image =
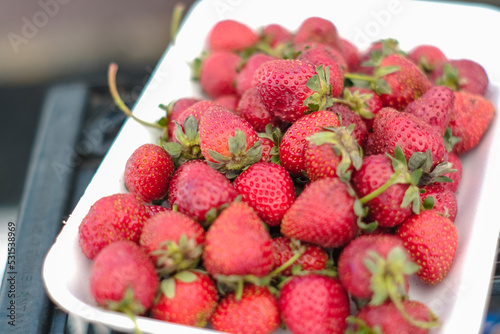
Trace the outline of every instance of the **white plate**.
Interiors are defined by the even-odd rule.
[[[190,79],[189,63],[203,50],[207,32],[217,21],[230,18],[241,21],[255,28],[271,23],[279,23],[294,31],[304,19],[310,16],[320,16],[333,21],[342,36],[356,43],[361,50],[371,41],[391,37],[399,40],[402,48],[406,51],[419,44],[432,44],[440,47],[449,58],[469,58],[481,63],[487,71],[491,82],[500,82],[499,49],[491,50],[490,34],[500,30],[500,12],[486,8],[436,3],[397,1],[329,1],[311,0],[306,2],[257,0],[204,0],[193,7],[179,32],[176,45],[167,50],[134,108],[134,114],[146,120],[155,121],[163,115],[158,105],[181,97],[201,96],[200,90]],[[463,158],[464,172],[458,195],[458,216],[456,222],[459,235],[459,243],[454,264],[449,274],[442,283],[434,287],[429,287],[416,281],[412,282],[410,297],[427,303],[439,316],[444,325],[432,333],[479,333],[487,304],[500,224],[496,212],[496,186],[500,184],[498,172],[500,136],[499,121],[497,116],[480,145]],[[45,260],[43,274],[47,292],[55,304],[72,315],[116,330],[133,332],[132,324],[126,316],[96,307],[89,292],[90,261],[85,258],[78,245],[78,226],[92,204],[103,196],[125,191],[122,174],[126,161],[135,148],[146,142],[155,142],[159,134],[128,119],[80,201],[69,218]],[[205,333],[211,330],[180,326],[140,317],[137,322],[145,333]],[[499,102],[498,85],[491,84],[487,94],[498,110]]]

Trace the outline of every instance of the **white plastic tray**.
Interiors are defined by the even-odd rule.
[[[202,51],[207,32],[218,20],[230,18],[241,21],[255,28],[271,23],[279,23],[294,31],[304,19],[310,16],[320,16],[331,20],[337,27],[340,34],[357,44],[360,49],[365,49],[370,41],[390,37],[398,39],[402,48],[408,50],[419,44],[432,44],[440,47],[449,58],[469,58],[481,63],[487,71],[491,82],[500,82],[500,72],[498,48],[492,46],[491,33],[500,31],[500,13],[491,9],[449,4],[390,0],[386,1],[323,1],[205,0],[193,7],[179,32],[176,45],[166,51],[134,109],[134,113],[145,120],[155,121],[163,115],[157,105],[188,96],[201,96],[199,89],[190,79],[189,63]],[[498,115],[479,146],[463,158],[464,169],[463,178],[458,194],[458,216],[456,222],[459,235],[459,243],[454,264],[449,274],[442,283],[434,287],[429,287],[417,281],[412,281],[410,297],[424,302],[438,314],[443,325],[432,333],[479,333],[487,305],[500,225],[496,211],[498,194],[494,193],[500,184],[499,167],[500,131]],[[90,261],[85,258],[78,245],[78,225],[93,203],[102,196],[125,191],[122,174],[126,161],[135,148],[146,142],[156,142],[157,134],[128,119],[80,201],[69,218],[45,260],[43,274],[47,292],[55,304],[75,317],[120,331],[133,332],[133,325],[126,316],[96,307],[89,292]],[[211,330],[176,325],[140,317],[137,324],[146,333],[207,333]],[[488,95],[498,110],[499,102],[499,89],[493,84],[489,86]]]

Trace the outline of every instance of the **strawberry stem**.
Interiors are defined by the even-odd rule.
[[[142,120],[133,115],[132,111],[129,109],[120,97],[118,91],[116,84],[116,76],[118,68],[118,65],[114,63],[110,63],[108,71],[108,81],[110,92],[117,107],[125,113],[129,117],[130,117],[142,125],[159,129],[165,129],[161,125],[154,123],[150,123]]]
[[[184,4],[180,3],[177,3],[174,8],[171,19],[170,35],[171,43],[174,44],[179,28],[181,19],[185,8]]]
[[[285,270],[293,264],[305,251],[305,247],[300,247],[290,259],[284,263],[279,267],[275,269],[270,273],[267,276],[272,278],[273,277],[279,274]]]
[[[353,80],[357,80],[369,82],[374,82],[378,79],[376,77],[363,74],[359,73],[345,73],[344,76],[345,78]]]
[[[376,197],[396,182],[401,172],[401,170],[399,169],[395,171],[395,172],[383,185],[360,199],[361,204],[363,204],[375,198]]]

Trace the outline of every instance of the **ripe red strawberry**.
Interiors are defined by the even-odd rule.
[[[431,79],[438,85],[445,85],[455,91],[459,91],[471,93],[471,94],[484,95],[489,82],[487,74],[483,67],[478,63],[472,60],[466,59],[453,59],[442,63],[435,70],[432,74]]]
[[[258,40],[258,35],[249,27],[241,22],[227,19],[218,22],[213,26],[207,38],[208,48],[213,51],[241,51],[254,45]]]
[[[286,28],[278,24],[267,24],[262,30],[262,39],[267,41],[272,48],[276,48],[280,45],[288,43],[292,41],[292,33]]]
[[[353,71],[358,68],[358,67],[360,63],[360,56],[359,51],[356,45],[355,45],[349,40],[344,38],[340,38],[340,43],[341,49],[340,49],[345,60],[347,64],[347,71]]]
[[[241,117],[232,113],[221,107],[212,107],[203,115],[200,121],[199,128],[200,148],[202,154],[208,162],[210,166],[226,174],[230,178],[234,178],[243,168],[260,160],[261,156],[261,152],[260,143],[255,129],[245,120]]]
[[[153,144],[143,144],[136,149],[129,158],[126,163],[124,174],[124,183],[129,192],[136,194],[144,203],[149,203],[160,200],[167,194],[169,182],[174,170],[174,164],[169,154],[160,146]]]
[[[303,276],[295,276],[283,286],[280,292],[279,299],[279,309],[284,323],[289,330],[295,334],[338,334],[343,333],[347,327],[346,319],[350,312],[349,297],[338,279],[315,274],[310,274]]]
[[[337,165],[342,161],[342,156],[335,153],[333,145],[328,143],[317,145],[310,143],[309,144],[305,152],[305,163],[306,173],[310,181],[315,181],[322,178],[331,177],[337,177]],[[352,171],[352,165],[349,165],[348,171]]]
[[[416,152],[424,152],[430,150],[434,166],[442,162],[447,160],[447,150],[442,136],[436,132],[429,124],[413,115],[412,114],[399,112],[392,108],[382,108],[374,119],[373,128],[373,144],[371,153],[387,153],[394,156],[394,148],[398,145],[402,148],[404,155],[407,160]]]
[[[406,296],[409,288],[408,281],[411,274],[413,274],[418,267],[409,261],[409,255],[405,249],[402,241],[399,237],[388,234],[380,234],[370,235],[362,235],[352,240],[342,251],[338,260],[338,264],[337,269],[340,281],[346,290],[352,297],[371,300],[377,304],[383,303],[386,299],[391,297],[388,293],[390,288],[395,289],[400,296]],[[368,261],[372,264],[369,266],[365,263]]]
[[[151,316],[155,319],[163,320],[168,322],[204,328],[218,305],[218,293],[214,282],[207,273],[195,271],[182,271],[173,276],[162,281],[160,287],[161,292],[154,304],[151,310]]]
[[[274,258],[272,250],[272,242],[269,234],[262,221],[249,205],[243,202],[233,202],[227,208],[222,211],[209,228],[206,235],[203,257],[204,265],[207,271],[213,275],[248,275],[263,276],[269,273],[274,267]]]
[[[263,53],[258,52],[251,55],[245,63],[243,67],[239,72],[236,79],[236,91],[239,96],[243,95],[245,91],[252,87],[254,84],[253,80],[256,72],[260,66],[264,63],[268,61],[274,60],[277,58]]]
[[[264,138],[260,137],[259,140],[261,144],[260,144],[262,148],[262,153],[261,158],[258,162],[272,162],[273,153],[272,150],[275,146],[274,141],[269,138]]]
[[[351,134],[360,146],[364,146],[368,136],[368,130],[365,122],[363,118],[356,111],[352,110],[347,106],[343,104],[339,103],[335,103],[332,107],[327,108],[328,111],[331,111],[339,115],[339,120],[341,120],[341,125],[347,129],[351,124],[354,124],[354,128]]]
[[[353,86],[346,88],[349,93],[344,91],[344,98],[347,100],[349,108],[361,116],[366,125],[367,130],[370,132],[372,131],[373,123],[373,118],[383,107],[382,102],[379,96],[372,90],[365,88]]]
[[[150,216],[152,216],[158,213],[171,210],[172,209],[163,206],[151,204],[152,205],[146,205],[146,207],[148,211]]]
[[[377,221],[380,226],[392,227],[400,224],[408,218],[412,212],[412,208],[410,204],[402,208],[401,206],[409,185],[400,183],[393,183],[386,189],[375,197],[363,203],[369,208],[369,218],[373,221]],[[365,156],[361,168],[353,173],[352,178],[352,185],[362,200],[368,195],[373,193],[388,181],[394,174],[393,163],[389,157],[384,154],[377,154],[373,155]]]
[[[339,51],[321,44],[306,45],[304,48],[296,59],[313,64],[315,68],[321,65],[325,68],[329,67],[330,83],[332,87],[331,94],[333,97],[341,96],[344,86],[344,78],[343,74],[346,70],[347,65]]]
[[[151,307],[159,285],[159,281],[153,264],[151,260],[136,243],[129,241],[117,241],[103,249],[95,258],[91,268],[90,279],[90,291],[97,304],[112,310],[139,315],[145,314]]]
[[[331,89],[324,76],[324,70],[323,68],[322,79],[318,81],[317,87],[312,86],[314,90],[307,86],[309,79],[317,74],[315,66],[310,63],[298,60],[286,59],[280,59],[269,61],[261,65],[255,74],[254,80],[264,105],[277,117],[285,122],[294,122],[305,115],[312,108],[315,110],[321,110],[326,102],[325,97],[331,94]]]
[[[408,58],[421,69],[424,73],[428,74],[433,72],[437,68],[444,62],[448,59],[447,58],[441,49],[433,45],[422,44],[417,46],[408,52]]]
[[[295,33],[293,40],[293,45],[300,45],[304,43],[315,42],[325,44],[336,49],[340,50],[340,39],[337,30],[336,26],[330,21],[319,17],[309,17],[303,21]]]
[[[443,86],[434,86],[421,96],[407,105],[404,111],[414,115],[434,127],[437,133],[443,136],[448,125],[453,107],[455,98],[453,91],[447,87]]]
[[[394,303],[387,303],[376,306],[366,306],[360,309],[356,317],[354,329],[360,331],[365,330],[366,333],[369,333],[376,328],[381,332],[385,334],[399,334],[404,333],[421,334],[425,334],[429,333],[429,327],[434,327],[439,325],[436,318],[425,304],[417,301],[409,300],[403,300],[402,306],[411,318],[420,323],[411,323],[403,316]],[[368,328],[372,329],[369,332]]]
[[[226,177],[209,166],[202,160],[191,160],[180,166],[174,174],[169,187],[168,196],[168,201],[171,206],[177,205],[178,211],[202,223],[207,222],[207,214],[210,215],[224,204],[231,202],[236,198],[237,192]]]
[[[171,141],[175,141],[175,133],[176,125],[174,121],[177,121],[179,117],[183,112],[185,110],[190,107],[196,103],[202,101],[198,98],[183,97],[177,100],[165,107],[167,112],[167,118],[168,140]],[[178,121],[180,125],[183,125],[184,121]]]
[[[185,269],[190,269],[196,266],[201,256],[202,250],[202,246],[205,240],[205,231],[198,222],[179,212],[173,211],[165,211],[157,214],[148,219],[144,224],[140,238],[139,243],[152,258],[157,268],[158,272],[165,275]]]
[[[433,285],[440,283],[448,273],[452,265],[454,259],[457,246],[458,236],[456,228],[450,219],[433,210],[425,210],[418,215],[414,215],[407,220],[397,229],[396,233],[403,241],[405,247],[410,254],[413,261],[419,265],[419,270],[415,275],[426,283]]]
[[[218,97],[213,101],[222,107],[232,112],[236,110],[239,100],[239,96],[234,94],[229,94],[231,95],[223,95]]]
[[[233,183],[234,187],[242,197],[242,200],[254,209],[254,210],[265,223],[271,226],[279,225],[284,215],[296,198],[294,185],[292,179],[284,167],[268,162],[259,162],[252,165],[236,178]]]
[[[456,193],[458,189],[462,176],[462,168],[463,170],[462,164],[460,158],[454,153],[449,151],[448,156],[448,162],[452,163],[452,168],[457,170],[456,172],[443,174],[445,176],[449,178],[454,182],[450,182],[442,183],[444,187],[449,189]]]
[[[210,54],[202,61],[199,80],[201,87],[206,95],[211,99],[215,99],[223,95],[227,95],[236,94],[235,83],[237,76],[237,68],[241,61],[241,57],[238,55],[229,51],[218,51]]]
[[[458,155],[462,155],[477,146],[481,140],[492,121],[496,112],[493,104],[482,96],[465,92],[455,92],[455,103],[451,115],[449,125],[454,136],[460,138],[460,141],[453,146],[453,152]]]
[[[332,112],[322,110],[304,116],[291,125],[285,133],[281,142],[279,149],[280,160],[283,167],[294,176],[300,176],[303,170],[305,172],[305,162],[304,157],[308,144],[308,142],[306,138],[317,132],[321,131],[321,126],[325,126],[338,127],[340,124],[337,115]]]
[[[325,178],[310,183],[297,198],[285,215],[280,226],[282,234],[287,237],[297,239],[324,247],[340,247],[346,244],[355,237],[358,231],[357,220],[353,207],[355,199],[348,193],[347,185],[338,178]]]
[[[251,87],[243,93],[236,109],[235,114],[239,115],[249,123],[251,124],[254,129],[258,132],[264,132],[267,125],[270,124],[274,127],[278,125],[279,120],[275,117],[270,112],[261,101],[260,95],[256,87]]]
[[[401,111],[405,108],[407,104],[419,97],[432,87],[431,83],[423,72],[414,64],[409,60],[398,54],[390,54],[381,61],[380,66],[382,68],[392,66],[390,67],[396,66],[398,70],[382,76],[390,88],[390,92],[384,92],[379,94],[384,106],[394,108]]]
[[[282,275],[291,276],[293,267],[299,265],[301,266],[301,270],[306,271],[324,270],[327,266],[328,254],[324,249],[316,245],[300,242],[284,237],[277,237],[272,240],[273,246],[273,252],[277,269],[291,259],[302,245],[305,249],[304,253],[292,264],[292,266],[281,272]]]
[[[121,193],[103,197],[97,200],[91,207],[79,226],[79,244],[83,252],[87,258],[92,259],[106,246],[111,243],[122,240],[130,240],[134,242],[138,241],[145,221],[149,218],[149,211],[141,200],[135,195],[131,193]]]
[[[214,106],[221,106],[215,102],[211,100],[201,100],[192,105],[184,110],[183,112],[179,114],[178,118],[176,120],[181,127],[183,127],[185,121],[191,114],[197,121],[199,123],[203,114],[207,112],[208,109]]]
[[[226,295],[222,298],[211,319],[212,327],[218,331],[230,333],[253,334],[264,334],[271,333],[278,329],[280,324],[280,317],[277,300],[269,291],[266,287],[261,287],[253,285],[245,285],[241,298],[237,298],[234,292]]]
[[[432,209],[446,216],[453,222],[455,221],[457,213],[457,200],[454,191],[446,187],[444,182],[438,182],[422,187],[425,191],[425,193],[421,194],[421,202],[424,204],[426,200],[429,201],[432,195],[432,203],[433,201]]]

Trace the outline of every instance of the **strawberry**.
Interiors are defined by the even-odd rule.
[[[224,173],[230,178],[234,178],[243,168],[252,164],[260,160],[261,156],[261,150],[257,134],[253,127],[249,123],[239,116],[232,113],[221,107],[211,107],[201,118],[199,128],[200,147],[202,155],[204,156],[210,166]]]
[[[79,244],[83,252],[87,258],[92,259],[106,246],[111,243],[122,240],[130,240],[134,242],[138,241],[145,221],[149,218],[149,211],[141,200],[135,195],[131,193],[119,193],[99,198],[91,207],[79,226]]]
[[[324,247],[340,247],[348,243],[358,233],[357,218],[353,208],[355,199],[349,194],[347,185],[338,178],[324,178],[310,183],[297,198],[285,215],[281,223],[281,232],[284,236],[297,239]]]
[[[144,144],[136,148],[126,163],[124,174],[124,182],[127,189],[132,193],[137,195],[143,202],[148,203],[160,200],[167,194],[169,181],[174,171],[174,164],[169,154],[161,147],[154,144]]]
[[[340,39],[337,30],[336,26],[330,21],[326,19],[318,17],[310,17],[302,21],[293,38],[293,45],[299,45],[305,43],[311,42],[315,42],[325,44],[335,49],[340,50]]]
[[[397,164],[395,169],[391,158],[383,154],[365,156],[361,168],[353,173],[352,178],[352,186],[360,197],[361,202],[369,209],[369,218],[373,221],[377,221],[380,226],[391,227],[400,224],[408,218],[412,212],[412,206],[408,205],[402,206],[403,200],[409,189],[409,184],[399,183],[389,181],[391,180],[395,181],[401,174],[408,173],[404,164]],[[371,194],[373,195],[378,192],[378,194],[369,199],[366,197]],[[379,191],[389,185],[386,189],[380,192]],[[416,192],[418,195],[418,188]]]
[[[407,105],[404,111],[414,115],[421,119],[435,128],[436,132],[443,136],[448,125],[453,107],[455,98],[453,91],[447,87],[443,86],[434,86],[421,96]]]
[[[434,166],[442,162],[447,160],[447,151],[442,135],[435,132],[431,125],[411,114],[399,112],[395,109],[386,107],[379,111],[374,120],[373,127],[373,140],[372,153],[387,153],[393,156],[395,147],[398,145],[402,148],[404,155],[407,160],[416,152],[424,152],[430,150]]]
[[[119,311],[128,314],[141,315],[146,313],[151,307],[159,285],[159,280],[156,274],[154,266],[151,260],[135,242],[125,240],[123,241],[118,241],[104,248],[95,258],[92,264],[90,276],[90,292],[97,304],[111,310]]]
[[[292,41],[292,33],[286,28],[278,24],[269,24],[264,26],[261,33],[262,39],[268,41],[270,47],[275,48],[281,45],[286,44]]]
[[[443,85],[448,87],[455,91],[460,91],[478,95],[484,95],[489,82],[487,74],[483,67],[478,63],[472,60],[466,59],[452,59],[440,64],[432,74],[431,79],[438,85]]]
[[[298,250],[300,246],[306,247],[304,253],[294,262],[292,266],[300,265],[302,271],[310,271],[323,270],[327,268],[328,260],[328,253],[322,248],[316,245],[306,243],[302,243],[282,236],[281,237],[277,237],[272,240],[273,246],[273,251],[276,267],[280,267],[290,260]],[[280,273],[285,276],[292,276],[292,268],[288,268]]]
[[[280,324],[280,317],[277,300],[269,291],[266,287],[261,287],[253,285],[245,285],[242,295],[238,298],[234,292],[227,294],[222,298],[211,319],[212,327],[218,331],[230,333],[253,334],[262,334],[271,333],[278,329]]]
[[[384,302],[389,298],[400,298],[407,295],[409,277],[419,268],[409,260],[409,256],[403,245],[402,241],[399,237],[388,234],[383,234],[373,235],[369,234],[360,236],[351,241],[342,251],[338,260],[338,264],[337,269],[340,281],[346,290],[352,297],[370,300],[374,304],[380,304]],[[396,291],[395,295],[392,291]]]
[[[362,117],[358,113],[351,109],[347,106],[339,103],[335,103],[332,107],[327,108],[328,111],[331,111],[337,114],[341,123],[342,127],[348,128],[352,124],[354,125],[354,129],[352,130],[351,135],[356,141],[360,146],[364,146],[368,136],[368,130],[365,122]]]
[[[382,77],[387,83],[391,91],[385,91],[379,94],[383,104],[386,107],[391,107],[401,111],[405,108],[407,104],[419,97],[432,87],[430,82],[422,71],[414,64],[409,60],[398,54],[390,54],[381,61],[380,66],[382,68],[397,68],[397,70],[382,76]]]
[[[449,151],[448,156],[448,162],[452,163],[452,168],[457,170],[455,172],[443,174],[452,180],[452,182],[447,182],[442,184],[442,186],[451,190],[456,193],[458,189],[462,176],[462,168],[463,170],[462,164],[460,158],[454,153]]]
[[[421,188],[426,191],[421,195],[421,201],[424,207],[428,206],[432,209],[446,216],[453,222],[455,221],[457,213],[457,200],[454,191],[446,187],[444,183],[434,183]]]
[[[171,206],[177,206],[178,211],[196,220],[201,223],[209,223],[213,218],[214,213],[223,205],[232,201],[237,197],[237,192],[231,183],[225,176],[208,166],[206,162],[202,160],[193,160],[185,163],[177,169],[172,178],[169,188],[167,200]]]
[[[424,73],[429,74],[433,72],[437,68],[444,62],[447,61],[447,58],[441,49],[433,45],[422,44],[417,46],[408,52],[408,59],[418,66]]]
[[[190,326],[201,327],[205,327],[216,308],[218,304],[218,293],[214,282],[207,273],[196,271],[182,271],[169,278],[163,280],[160,285],[161,292],[151,309],[151,316],[155,319]]]
[[[202,89],[207,96],[211,99],[215,99],[223,95],[227,95],[236,94],[236,90],[234,84],[237,77],[237,68],[241,61],[241,57],[240,56],[229,51],[217,51],[212,53],[211,53],[202,61],[199,80]]]
[[[262,221],[249,205],[243,202],[233,202],[227,208],[222,211],[209,228],[206,235],[203,257],[204,265],[207,271],[217,278],[217,275],[247,275],[264,276],[270,272],[274,266],[274,261],[271,238]]]
[[[328,105],[328,98],[332,93],[331,86],[326,78],[325,70],[321,67],[316,68],[311,63],[298,60],[288,59],[280,59],[269,61],[261,65],[255,74],[254,80],[264,105],[277,117],[284,122],[294,122],[305,115],[310,110],[315,111],[320,110]],[[316,78],[309,81],[312,77]]]
[[[151,204],[152,205],[146,205],[146,207],[148,211],[150,216],[152,216],[158,213],[171,210],[172,209],[163,206]]]
[[[259,140],[261,144],[260,144],[262,148],[262,153],[261,158],[259,162],[272,162],[273,153],[272,151],[275,146],[274,142],[270,138],[266,138],[260,137]]]
[[[451,115],[449,125],[454,136],[460,138],[459,142],[453,146],[453,152],[459,155],[466,153],[478,145],[493,120],[495,113],[495,108],[490,101],[479,95],[463,92],[455,92],[455,103]]]
[[[326,143],[319,145],[309,143],[309,144],[305,152],[305,163],[306,173],[310,181],[315,181],[322,178],[331,177],[337,177],[337,167],[342,159],[341,155],[336,154],[332,144]],[[347,171],[352,171],[352,165],[349,165]]]
[[[416,276],[426,283],[432,285],[440,283],[448,273],[452,265],[454,259],[457,246],[458,236],[456,228],[452,221],[448,218],[433,210],[426,210],[417,215],[413,215],[408,219],[397,229],[396,234],[404,241],[404,246],[410,254],[413,261],[420,267]]]
[[[152,258],[160,274],[167,275],[178,271],[195,267],[202,253],[202,247],[205,240],[205,232],[199,223],[185,215],[175,211],[165,211],[157,214],[148,219],[144,224],[140,238],[139,243]]]
[[[203,114],[206,113],[209,108],[216,106],[221,106],[215,102],[211,100],[201,100],[192,105],[184,110],[183,112],[179,114],[178,118],[175,120],[179,125],[183,126],[184,123],[187,118],[191,115],[196,119],[198,124],[199,124],[200,121]]]
[[[330,334],[343,333],[347,326],[345,320],[350,313],[349,298],[345,290],[337,278],[328,277],[316,274],[310,274],[303,276],[295,276],[284,285],[280,292],[278,301],[282,319],[287,328],[294,334],[307,334],[311,333],[320,334]]]
[[[213,101],[222,107],[232,112],[236,110],[239,100],[239,96],[238,96],[234,94],[231,94],[227,95],[222,95],[217,98]]]
[[[354,323],[356,332],[349,331],[345,333],[371,333],[398,334],[402,333],[423,334],[429,333],[429,328],[435,327],[439,325],[436,317],[432,313],[426,305],[420,302],[411,300],[406,300],[401,303],[401,307],[405,309],[406,318],[394,303],[387,303],[376,306],[365,306],[359,310],[355,319],[348,318],[348,321]]]
[[[305,172],[305,164],[304,157],[308,142],[306,138],[321,130],[320,126],[326,126],[337,127],[340,125],[337,115],[331,112],[322,110],[304,116],[290,126],[285,133],[279,147],[279,154],[281,163],[285,169],[294,176],[300,176],[303,170]]]
[[[167,114],[166,120],[167,122],[168,136],[168,140],[172,141],[175,136],[176,125],[174,121],[178,120],[179,115],[181,115],[184,110],[190,107],[196,103],[202,101],[198,98],[185,97],[174,101],[167,106],[161,105],[159,106],[163,109],[166,110]],[[183,120],[180,124],[184,124]]]
[[[348,107],[360,116],[361,116],[366,125],[367,130],[371,132],[373,125],[373,118],[383,107],[382,102],[380,98],[374,91],[367,88],[353,86],[351,87],[347,87],[347,93],[344,89],[344,98],[347,102]]]
[[[237,107],[235,113],[244,119],[251,124],[254,129],[258,132],[264,132],[267,125],[270,124],[274,127],[278,125],[279,120],[275,117],[270,112],[261,101],[259,93],[256,87],[251,87],[243,93],[241,97]]]
[[[262,220],[267,224],[271,226],[279,225],[285,213],[292,204],[296,198],[294,185],[292,179],[286,170],[282,166],[268,162],[258,162],[252,165],[236,178],[233,183],[234,187],[242,197],[242,200],[252,207]]]
[[[255,74],[259,67],[264,63],[268,61],[275,60],[276,57],[259,52],[252,54],[244,64],[244,65],[238,73],[236,80],[236,91],[239,96],[243,95],[245,91],[252,87],[254,84],[253,82]]]
[[[340,40],[340,44],[341,48],[340,49],[344,59],[346,62],[348,71],[352,71],[359,67],[360,61],[360,54],[358,49],[356,45],[355,45],[349,40],[341,37]]]
[[[207,38],[208,48],[212,51],[241,51],[254,45],[258,40],[258,35],[249,27],[241,22],[227,19],[218,22],[213,26],[209,33]]]

